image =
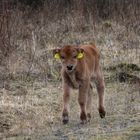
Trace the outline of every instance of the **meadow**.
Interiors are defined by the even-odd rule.
[[[26,3],[19,3],[11,9],[4,10],[0,17],[0,103],[0,138],[4,140],[50,140],[52,139],[69,140],[140,140],[140,3],[136,0],[127,0],[122,4],[120,0],[114,4],[113,1],[109,0],[110,3],[97,3],[97,0],[87,2],[83,1],[69,0],[69,4],[64,0],[60,1],[54,0],[50,2],[46,0],[38,9],[35,4],[33,8],[31,5]],[[77,91],[73,90],[70,105],[70,121],[68,125],[63,125],[61,121],[62,101],[62,97],[63,93],[62,89],[60,72],[61,66],[59,61],[54,59],[52,55],[52,49],[62,46],[66,44],[95,44],[100,51],[101,57],[101,63],[105,80],[105,105],[107,113],[105,119],[100,119],[97,108],[97,103],[98,99],[96,90],[94,87],[92,118],[90,123],[84,125],[80,124],[79,117],[79,108],[77,100]]]

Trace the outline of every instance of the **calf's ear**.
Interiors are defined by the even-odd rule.
[[[78,52],[77,57],[77,59],[82,59],[84,56],[84,49],[81,48],[77,48]]]
[[[59,59],[60,59],[60,49],[55,49],[54,48],[53,53],[54,58]]]

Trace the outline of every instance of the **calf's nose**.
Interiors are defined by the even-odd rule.
[[[72,70],[73,68],[73,66],[72,65],[68,65],[67,68],[68,70]]]

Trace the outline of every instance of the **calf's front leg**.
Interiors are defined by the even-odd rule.
[[[80,118],[83,124],[87,122],[87,118],[86,109],[87,99],[89,88],[89,82],[84,82],[79,88],[79,93],[78,100],[80,107],[81,111],[80,114]]]
[[[63,105],[62,118],[63,124],[67,124],[69,121],[68,109],[69,105],[70,93],[70,87],[66,84],[64,84],[63,87],[64,92],[63,97]]]

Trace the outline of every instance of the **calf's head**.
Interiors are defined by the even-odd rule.
[[[57,49],[55,49],[53,50],[53,54],[56,59],[60,59],[61,61],[62,66],[64,70],[68,73],[70,73],[74,71],[77,65],[77,62],[84,57],[84,50],[81,48],[69,45],[67,45],[61,48]]]

